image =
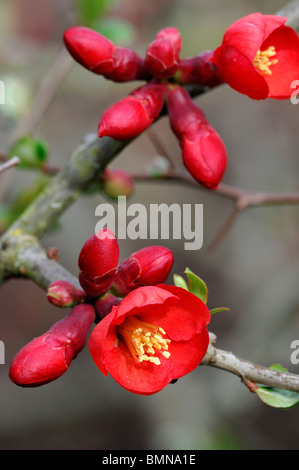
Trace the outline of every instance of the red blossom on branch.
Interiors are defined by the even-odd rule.
[[[176,83],[181,85],[195,84],[212,88],[225,82],[238,91],[254,99],[274,98],[279,99],[289,98],[292,92],[291,82],[299,77],[299,38],[295,30],[285,25],[286,18],[258,13],[254,13],[235,22],[225,32],[221,46],[214,51],[205,51],[194,57],[181,59],[180,55],[182,43],[180,32],[173,27],[161,29],[147,49],[143,60],[130,49],[120,48],[103,36],[87,28],[73,27],[66,31],[64,37],[66,46],[75,60],[88,69],[114,81],[126,81],[134,79],[146,80],[147,84],[135,90],[127,97],[114,104],[104,112],[99,124],[99,137],[109,136],[118,140],[124,140],[136,137],[149,127],[161,114],[164,102],[167,98],[167,88]],[[187,136],[182,138],[181,132],[177,133],[183,152],[183,158],[186,168],[199,183],[211,189],[216,189],[223,176],[226,165],[226,152],[223,142],[199,109],[196,116],[202,115],[197,121],[202,123],[197,125],[197,138]],[[180,117],[172,117],[171,122],[173,129],[180,127],[174,121]],[[176,93],[178,98],[177,109],[182,94]]]
[[[254,99],[264,99],[268,97],[276,99],[288,99],[293,91],[291,87],[291,82],[299,77],[299,37],[295,30],[285,25],[287,18],[271,15],[263,15],[259,13],[254,13],[238,20],[231,25],[225,32],[221,46],[216,49],[212,59],[226,83],[239,92],[245,94]]]
[[[180,32],[174,27],[162,28],[157,34],[154,41],[147,48],[143,62],[132,50],[130,55],[127,48],[126,53],[112,44],[109,40],[92,30],[89,33],[87,28],[73,27],[66,31],[64,37],[66,46],[75,60],[88,69],[116,81],[124,81],[127,74],[127,80],[136,79],[145,79],[147,83],[131,92],[129,96],[115,103],[104,112],[99,123],[98,132],[99,137],[108,136],[118,140],[125,140],[135,138],[148,128],[160,116],[165,103],[168,90],[168,78],[171,83],[177,79],[181,83],[188,83],[193,80],[200,85],[212,87],[222,82],[217,69],[211,61],[211,53],[205,53],[195,58],[195,61],[181,62],[180,55],[182,43]],[[207,187],[215,189],[216,185],[214,177],[212,181],[196,178],[200,183]],[[215,161],[213,154],[215,146],[210,145],[206,152],[206,158],[210,158]],[[116,65],[118,55],[131,57],[131,61],[121,60],[122,67]],[[188,170],[192,169],[193,160],[189,158]],[[222,167],[216,172],[223,175]]]
[[[149,395],[158,392],[167,386],[172,380],[177,379],[189,373],[197,367],[205,355],[209,344],[209,336],[206,326],[210,320],[210,314],[208,309],[202,301],[182,288],[164,285],[140,287],[128,294],[93,330],[88,343],[90,352],[99,370],[106,376],[110,374],[122,387],[136,394]]]

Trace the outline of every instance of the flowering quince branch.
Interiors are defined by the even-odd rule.
[[[149,247],[132,254],[127,260],[119,262],[119,250],[116,238],[108,229],[94,235],[83,245],[78,259],[79,277],[71,275],[58,263],[48,258],[38,242],[56,220],[104,171],[109,162],[134,138],[144,131],[163,113],[168,112],[171,127],[178,139],[182,152],[183,161],[190,176],[198,183],[236,201],[238,210],[264,203],[255,196],[227,187],[221,183],[227,160],[226,150],[223,142],[191,97],[224,82],[253,99],[287,99],[290,95],[289,81],[298,73],[299,42],[296,33],[285,25],[286,18],[256,13],[235,22],[225,33],[221,46],[215,51],[208,51],[190,59],[180,59],[181,41],[179,32],[174,28],[164,28],[149,46],[143,59],[129,49],[118,47],[102,36],[86,28],[72,27],[65,34],[65,43],[73,58],[91,71],[115,82],[142,80],[147,82],[106,111],[99,124],[99,137],[85,143],[72,154],[67,165],[50,182],[44,191],[1,238],[1,261],[0,280],[19,275],[31,278],[47,291],[48,300],[56,306],[73,308],[71,313],[21,350],[12,362],[9,377],[20,386],[38,386],[56,379],[66,372],[71,362],[84,347],[92,324],[97,322],[88,341],[89,350],[99,370],[105,375],[110,374],[125,389],[138,394],[148,395],[160,391],[173,381],[192,371],[200,364],[212,365],[238,374],[253,392],[257,383],[299,392],[299,376],[256,366],[215,348],[209,338],[207,326],[212,318],[205,299],[184,287],[170,286],[165,284],[173,263],[172,253],[164,247]],[[248,35],[252,40],[249,48],[244,47]],[[270,203],[271,195],[264,195],[264,200]],[[282,70],[287,64],[287,73],[283,75]]]
[[[288,372],[278,371],[258,365],[237,356],[231,352],[225,351],[214,347],[214,343],[216,339],[213,334],[210,337],[210,342],[208,350],[200,365],[206,365],[221,369],[229,372],[240,377],[244,384],[248,386],[252,392],[255,392],[254,384],[262,384],[272,388],[284,389],[298,393],[299,389],[299,376]]]

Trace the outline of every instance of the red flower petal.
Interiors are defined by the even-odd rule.
[[[174,368],[173,361],[165,358],[161,355],[158,355],[162,363],[158,366],[148,362],[144,362],[140,363],[135,360],[124,343],[121,340],[118,347],[115,347],[105,353],[105,365],[115,380],[124,388],[137,394],[144,394],[146,395],[156,393],[169,384],[174,377]]]
[[[271,66],[272,75],[266,75],[265,78],[269,88],[269,98],[282,99],[289,98],[294,90],[291,88],[291,84],[294,80],[299,78],[299,37],[295,30],[286,26],[282,26],[273,32],[263,44],[261,49],[265,50],[271,46],[275,47],[277,63]]]
[[[273,31],[281,26],[287,19],[287,18],[270,15],[263,15],[260,13],[253,13],[238,20],[228,27],[224,35],[222,45],[228,45],[235,48],[239,52],[243,54],[253,61],[258,51],[265,40]]]
[[[218,68],[226,83],[234,89],[241,93],[249,96],[250,98],[259,100],[268,98],[269,89],[265,79],[257,70],[254,66],[252,61],[247,57],[239,52],[236,48],[227,45],[223,45],[216,49],[214,54],[213,61]]]
[[[162,311],[155,310],[146,312],[138,315],[138,318],[143,321],[159,325],[164,329],[171,340],[176,341],[188,341],[196,334],[202,333],[203,328],[210,322],[210,314],[208,309],[202,301],[194,295],[178,287],[165,285],[156,286],[174,295],[176,299],[176,303],[165,307]]]
[[[186,343],[184,342],[178,342],[170,343],[169,350],[171,354],[170,358],[168,360],[172,361],[174,365],[173,375],[172,379],[181,377],[194,370],[200,363],[204,357],[206,353],[209,343],[209,334],[207,329],[203,328],[202,332],[200,334],[196,335]]]

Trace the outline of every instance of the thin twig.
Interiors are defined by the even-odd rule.
[[[0,173],[2,173],[7,170],[13,167],[18,165],[20,162],[20,161],[19,157],[15,156],[5,162],[0,165]]]
[[[286,390],[299,393],[299,375],[281,371],[277,371],[269,368],[258,365],[237,356],[231,352],[221,350],[214,347],[212,343],[210,343],[207,353],[201,364],[214,367],[231,373],[241,378],[245,385],[249,382]]]
[[[14,141],[26,134],[32,134],[35,129],[40,122],[64,80],[70,71],[74,63],[73,59],[71,57],[63,47],[59,52],[55,60],[50,69],[46,72],[42,81],[35,95],[34,100],[28,111],[23,117],[14,131],[11,140]]]

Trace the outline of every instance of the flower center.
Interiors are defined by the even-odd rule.
[[[263,51],[259,50],[258,51],[254,60],[253,61],[254,66],[262,73],[266,75],[271,75],[272,73],[270,67],[275,64],[278,63],[278,59],[271,59],[276,55],[276,51],[274,46],[270,46],[269,48]]]
[[[160,351],[164,357],[169,358],[170,354],[168,351],[168,344],[172,341],[162,337],[166,335],[166,333],[162,328],[155,325],[138,320],[136,317],[128,317],[117,329],[118,335],[126,344],[130,352],[138,362],[148,361],[159,366],[161,364],[160,359],[155,356],[156,351]]]

